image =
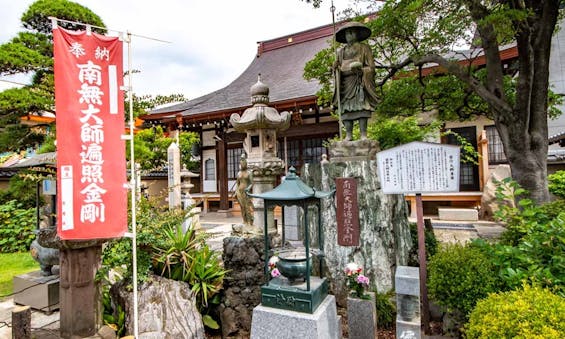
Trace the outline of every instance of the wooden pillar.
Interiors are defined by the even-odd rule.
[[[478,139],[479,167],[479,180],[480,190],[482,191],[488,179],[489,173],[489,168],[488,145],[488,139],[486,134],[486,130],[483,129],[480,134]]]
[[[229,209],[228,174],[227,153],[227,144],[225,136],[223,133],[220,137],[221,140],[217,140],[217,175],[219,188],[220,200],[219,212],[227,212]]]
[[[98,330],[101,324],[101,309],[99,301],[98,285],[95,281],[95,275],[101,263],[101,245],[96,245],[82,248],[72,249],[64,248],[60,249],[60,334],[62,338],[87,337],[94,335]]]

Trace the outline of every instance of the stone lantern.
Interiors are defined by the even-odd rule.
[[[253,106],[245,110],[241,116],[236,113],[231,115],[230,122],[236,131],[247,133],[244,142],[244,149],[247,155],[248,167],[252,173],[253,193],[258,194],[272,190],[276,181],[277,176],[282,173],[284,166],[283,161],[277,157],[277,131],[287,130],[290,124],[291,116],[287,111],[279,114],[276,109],[268,106],[269,102],[269,87],[262,82],[259,74],[257,83],[251,87],[251,99]],[[265,228],[263,215],[264,205],[261,199],[253,199],[255,227],[259,232]],[[268,233],[276,233],[273,210],[269,210],[267,219]]]
[[[190,189],[195,186],[191,183],[191,178],[198,177],[199,175],[192,172],[187,169],[184,164],[180,173],[181,183],[180,187],[181,189],[181,196],[182,208],[188,212],[188,216],[183,223],[183,231],[187,231],[189,227],[193,227],[196,229],[200,229],[200,224],[199,215],[201,211],[199,207],[195,207],[195,200],[191,197],[190,193]]]

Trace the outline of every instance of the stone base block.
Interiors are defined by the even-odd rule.
[[[51,312],[59,309],[59,275],[42,276],[40,271],[34,271],[28,273],[16,276],[13,279],[14,303],[21,305],[27,305],[34,309],[46,312]]]
[[[374,293],[369,293],[370,298],[369,300],[350,297],[347,300],[347,311],[348,317],[349,339],[372,339],[377,338],[377,329],[376,302]]]
[[[474,209],[458,208],[438,208],[439,220],[463,221],[479,221],[478,214],[478,210]]]
[[[251,339],[302,339],[306,338],[311,339],[337,339],[341,338],[341,333],[340,320],[337,314],[335,298],[333,295],[328,295],[313,314],[277,309],[260,305],[254,308],[252,318],[251,335]]]
[[[403,321],[397,318],[396,325],[396,338],[401,339],[420,339],[422,338],[420,322],[409,322]]]

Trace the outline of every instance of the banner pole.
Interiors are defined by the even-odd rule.
[[[138,338],[138,297],[137,274],[137,244],[136,209],[136,203],[137,183],[134,150],[134,131],[133,100],[132,73],[132,64],[131,41],[132,35],[128,30],[127,34],[128,54],[128,88],[129,118],[130,140],[130,164],[131,180],[130,191],[131,195],[132,237],[133,277],[133,286],[134,338]]]

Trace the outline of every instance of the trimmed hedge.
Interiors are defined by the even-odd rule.
[[[469,321],[464,330],[466,337],[470,339],[479,338],[505,338],[542,339],[565,338],[565,299],[552,293],[546,289],[524,285],[522,288],[514,291],[492,294],[487,298],[479,301],[470,315]]]
[[[499,282],[496,269],[490,258],[480,249],[470,244],[465,245],[457,244],[447,244],[441,248],[431,259],[428,266],[428,287],[430,296],[441,306],[450,312],[459,311],[467,316],[474,307],[477,301],[488,296],[488,294],[499,290]]]

